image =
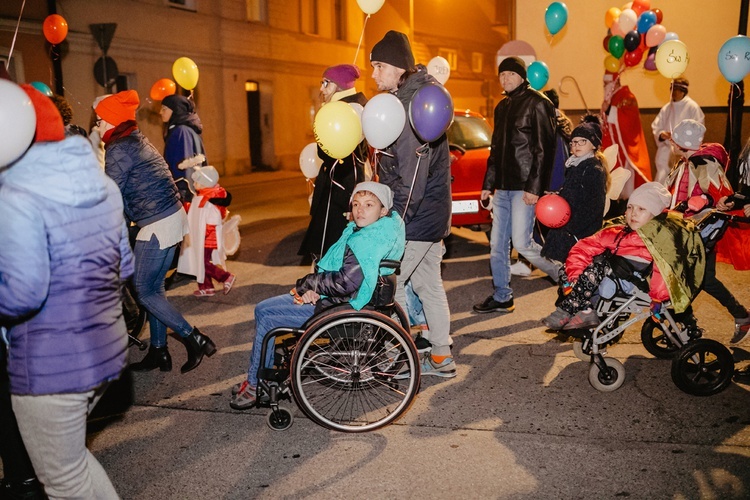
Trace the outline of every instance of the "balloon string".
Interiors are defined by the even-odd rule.
[[[16,41],[18,32],[26,1],[27,0],[23,0],[14,34],[9,53],[7,62],[8,66],[8,71],[10,71],[10,64],[12,56],[14,50],[14,46]]]
[[[370,17],[370,14],[367,14],[362,29],[358,45],[356,50],[353,64],[356,65],[357,63],[358,54],[360,50],[362,43],[365,31],[366,24]]]

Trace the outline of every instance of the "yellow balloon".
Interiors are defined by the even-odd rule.
[[[669,79],[674,79],[683,74],[686,69],[689,62],[689,57],[687,47],[681,40],[668,40],[659,46],[655,55],[655,64],[658,71],[665,77]]]
[[[356,111],[344,101],[336,101],[324,105],[318,112],[314,121],[313,130],[316,141],[327,155],[337,159],[345,158],[352,153],[361,140],[362,131],[360,118]]]
[[[607,28],[611,28],[613,24],[619,17],[621,13],[620,9],[615,7],[611,7],[605,14],[605,23]]]
[[[197,84],[199,76],[198,68],[194,61],[186,57],[180,57],[174,62],[172,70],[173,76],[176,82],[182,87],[187,90],[191,90],[195,88]]]
[[[618,72],[621,65],[620,60],[616,58],[610,54],[605,57],[604,64],[605,69],[609,72],[614,73]]]

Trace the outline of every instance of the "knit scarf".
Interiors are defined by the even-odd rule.
[[[400,260],[403,255],[405,244],[405,231],[404,224],[400,216],[395,211],[389,216],[385,216],[373,223],[362,228],[358,228],[354,222],[350,222],[345,229],[341,237],[329,249],[317,265],[319,271],[337,271],[342,268],[347,247],[351,250],[359,263],[364,276],[363,282],[356,294],[350,301],[351,306],[356,310],[362,309],[371,299],[379,274],[388,275],[394,273],[393,269],[384,269],[380,272],[380,262],[385,259],[394,260]]]
[[[106,146],[118,139],[130,135],[133,131],[138,129],[137,122],[129,120],[121,123],[112,129],[108,130],[102,137],[102,141]]]

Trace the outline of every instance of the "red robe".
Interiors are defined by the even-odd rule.
[[[621,199],[628,198],[634,189],[644,183],[652,180],[650,159],[643,129],[641,124],[639,108],[636,98],[627,86],[621,86],[612,96],[609,108],[604,116],[602,150],[613,144],[619,144],[617,164],[613,168],[625,167],[631,170],[632,174],[622,191]]]

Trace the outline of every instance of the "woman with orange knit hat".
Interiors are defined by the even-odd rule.
[[[95,109],[98,118],[97,125],[105,147],[105,171],[119,186],[123,199],[126,219],[139,227],[134,247],[135,259],[134,283],[138,302],[148,310],[151,339],[149,351],[142,361],[130,365],[131,370],[144,371],[158,368],[162,371],[170,371],[172,367],[171,357],[167,348],[167,326],[184,338],[187,351],[187,361],[180,369],[185,373],[197,367],[205,355],[211,356],[217,351],[213,341],[187,322],[181,313],[166,299],[164,281],[178,245],[188,231],[186,215],[167,164],[155,148],[139,130],[135,119],[140,100],[135,90],[126,90],[103,99]]]

